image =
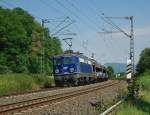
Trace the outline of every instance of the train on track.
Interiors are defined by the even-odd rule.
[[[95,60],[91,58],[89,58],[81,53],[77,52],[70,51],[68,52],[70,53],[66,52],[61,55],[58,55],[53,57],[53,70],[54,78],[56,86],[69,85],[73,85],[75,86],[90,83],[99,82],[104,81],[108,79],[108,72],[106,67],[100,64]]]

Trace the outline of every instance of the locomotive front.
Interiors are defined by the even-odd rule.
[[[54,77],[56,85],[62,85],[66,83],[70,83],[75,81],[75,78],[78,71],[78,58],[76,56],[70,55],[62,55],[60,56],[55,56],[53,59],[53,69]]]

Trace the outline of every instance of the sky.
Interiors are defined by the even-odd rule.
[[[75,51],[79,51],[90,57],[93,53],[96,60],[103,64],[105,63],[112,62],[126,63],[127,59],[129,56],[129,38],[122,33],[118,33],[118,30],[114,28],[109,24],[104,21],[102,17],[119,17],[134,16],[134,23],[135,55],[135,63],[137,63],[139,59],[139,56],[142,50],[147,47],[150,47],[150,12],[149,14],[150,8],[150,0],[0,0],[0,6],[7,8],[11,8],[20,7],[27,11],[34,16],[36,21],[37,20],[40,24],[42,19],[49,19],[49,23],[45,23],[45,27],[49,28],[50,34],[59,37],[62,44],[64,50],[68,49],[67,44],[61,39],[68,38],[72,38],[72,45],[73,43],[72,49]],[[130,34],[130,24],[129,20],[125,19],[111,19],[114,23],[127,33]],[[116,32],[115,33],[109,34],[103,33],[103,30]],[[59,32],[58,33],[59,29],[64,27],[69,24],[69,26]],[[64,33],[73,33],[73,35],[61,35]],[[60,24],[60,26],[56,25]]]

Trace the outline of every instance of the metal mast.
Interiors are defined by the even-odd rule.
[[[41,61],[41,74],[42,72],[44,76],[45,73],[45,50],[44,52],[45,48],[44,50],[45,40],[45,32],[44,25],[45,23],[49,23],[50,22],[49,19],[42,19],[42,26],[43,30],[42,39],[42,47],[41,54],[42,52]]]
[[[129,59],[131,60],[132,66],[132,76],[134,76],[134,37],[133,22],[133,16],[129,16],[131,17],[101,17],[102,19],[103,20],[107,23],[119,31],[113,31],[115,32],[111,31],[105,31],[105,29],[101,29],[105,32],[98,32],[101,33],[108,33],[108,34],[121,32],[122,33],[126,36],[130,38],[130,44]],[[110,18],[117,19],[125,19],[130,20],[130,25],[131,23],[130,29],[131,27],[130,33],[125,32],[125,31],[118,26],[111,20],[110,19]]]
[[[128,90],[129,94],[128,95],[130,99],[131,97],[131,99],[135,97],[136,96],[135,91],[136,84],[135,84],[134,69],[134,37],[133,22],[133,16],[128,16],[130,17],[101,17],[102,19],[103,20],[110,25],[116,29],[120,31],[119,32],[123,33],[125,35],[130,38],[130,47],[129,56],[129,60],[131,63],[130,62],[131,67],[129,76],[129,80],[127,76],[128,86]],[[131,30],[130,28],[130,33],[128,33],[123,30],[118,26],[111,20],[110,19],[110,18],[117,19],[125,19],[130,20],[131,27],[130,25]],[[104,33],[115,33],[117,32],[104,31],[104,30],[103,28]],[[100,33],[102,33],[101,31]]]
[[[131,33],[130,40],[130,57],[132,64],[132,76],[134,76],[134,36],[133,23],[133,16],[129,17],[131,24],[131,31],[130,35]]]

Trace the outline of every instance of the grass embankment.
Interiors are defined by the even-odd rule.
[[[25,74],[1,74],[0,77],[0,96],[12,93],[23,92],[33,90],[37,90],[45,88],[48,88],[52,86],[54,82],[53,81],[52,77],[50,76],[44,76],[46,77],[39,75],[35,75],[31,74],[33,75]]]
[[[141,89],[139,93],[139,98],[137,99],[137,103],[134,105],[130,105],[130,104],[125,102],[124,104],[120,106],[119,110],[114,114],[117,115],[150,115],[150,72],[148,72],[144,73],[145,74],[139,76],[138,79],[138,81],[137,81],[141,88],[139,89]]]

